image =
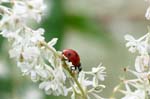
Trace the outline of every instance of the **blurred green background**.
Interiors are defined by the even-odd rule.
[[[113,88],[120,82],[119,78],[125,76],[129,76],[123,72],[123,68],[127,66],[133,68],[135,55],[130,54],[125,46],[124,35],[128,33],[134,35],[135,37],[139,37],[143,35],[147,32],[147,28],[148,22],[144,17],[145,11],[147,6],[143,0],[46,0],[49,9],[44,17],[43,21],[39,25],[34,27],[42,27],[46,30],[45,35],[46,41],[48,41],[55,37],[59,38],[58,42],[55,46],[57,50],[62,50],[68,48],[74,49],[80,54],[81,60],[82,65],[84,70],[89,70],[93,67],[98,65],[101,61],[105,67],[106,65],[107,71],[107,75],[106,80],[102,83],[107,86],[101,94],[104,97],[111,97]],[[8,51],[8,44],[6,40],[0,37],[0,99],[70,99],[70,97],[64,97],[46,96],[43,91],[38,88],[38,84],[31,82],[30,78],[22,76],[20,71],[13,60],[9,58]],[[117,98],[121,97],[117,94]]]

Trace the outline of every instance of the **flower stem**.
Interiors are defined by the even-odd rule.
[[[44,46],[53,53],[55,57],[60,57],[59,53],[58,55],[57,52],[55,50],[48,46],[49,45],[45,42],[39,42],[40,47],[41,46]]]
[[[83,99],[87,99],[86,95],[85,94],[83,89],[75,76],[73,78],[76,84],[80,90],[82,94]]]
[[[63,68],[67,71],[74,81],[79,89],[81,93],[82,99],[87,99],[87,97],[84,91],[76,77],[75,74],[72,73],[68,66],[65,62],[65,60],[62,65],[63,65]],[[53,53],[56,57],[60,58],[63,56],[61,56],[56,52],[58,51],[56,51],[50,47],[48,45],[46,42],[40,42],[41,47],[42,46],[45,46],[46,48],[52,52],[53,52]],[[62,59],[62,61],[63,61],[63,60]]]
[[[65,66],[63,66],[64,68],[70,75],[76,84],[79,89],[81,93],[82,99],[87,99],[87,98],[84,91],[76,77],[70,70],[65,62],[64,63],[63,65]]]

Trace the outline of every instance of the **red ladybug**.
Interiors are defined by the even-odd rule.
[[[80,60],[80,58],[78,54],[75,50],[70,49],[66,49],[64,50],[63,50],[62,54],[66,57],[67,57],[69,62],[72,62],[73,66],[72,65],[71,70],[77,70],[77,68],[79,72],[82,70]]]

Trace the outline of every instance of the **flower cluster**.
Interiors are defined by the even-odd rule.
[[[49,42],[48,42],[47,46],[53,50],[48,50],[47,48],[43,46],[42,42],[46,42],[44,40],[43,33],[44,35],[44,29],[40,28],[36,30],[33,29],[29,27],[27,22],[32,19],[38,22],[40,21],[44,11],[45,7],[43,0],[13,0],[11,1],[5,1],[13,6],[11,7],[4,6],[1,4],[5,2],[1,1],[0,9],[0,13],[2,17],[1,21],[0,22],[0,29],[1,33],[0,33],[3,37],[7,38],[11,45],[11,48],[9,52],[11,58],[12,58],[16,59],[18,67],[20,68],[23,74],[24,75],[28,75],[31,77],[32,81],[36,82],[39,81],[40,83],[39,87],[42,89],[46,89],[45,90],[47,94],[62,95],[67,95],[66,85],[64,87],[64,83],[66,79],[65,75],[61,66],[61,59],[57,56],[54,54],[58,52],[52,47],[54,46],[57,41],[56,37]],[[51,62],[51,67],[46,64],[45,61],[46,59],[50,64]]]
[[[135,63],[135,70],[131,70],[127,68],[126,67],[126,71],[130,72],[131,73],[136,77],[135,79],[131,79],[129,80],[123,79],[123,82],[125,86],[126,90],[115,89],[118,90],[124,94],[126,95],[121,99],[149,99],[150,97],[150,81],[149,83],[150,79],[150,58],[149,54],[150,50],[150,33],[148,33],[142,37],[138,39],[136,39],[130,35],[126,35],[125,38],[128,42],[127,41],[126,47],[129,47],[129,51],[133,53],[138,52],[139,54],[140,55],[136,56]]]
[[[133,36],[129,35],[125,35],[125,40],[127,41],[126,46],[127,47],[128,47],[130,52],[133,53],[137,52],[139,54],[136,57],[134,66],[135,68],[135,70],[132,70],[128,68],[125,68],[125,72],[129,72],[133,74],[136,77],[133,79],[128,80],[126,79],[122,79],[122,81],[125,86],[125,90],[120,89],[120,87],[122,84],[117,86],[114,90],[114,92],[119,91],[124,94],[126,95],[120,99],[149,99],[150,97],[150,30],[148,33],[138,39],[135,39]],[[149,6],[145,15],[148,21],[150,18],[150,7]],[[150,0],[144,0],[149,4],[150,2]]]
[[[0,0],[0,17],[1,15],[0,24],[0,35],[1,35],[9,40],[10,46],[11,47],[9,51],[10,57],[15,59],[17,63],[17,65],[21,70],[24,76],[25,75],[29,76],[33,82],[39,82],[39,88],[44,90],[47,94],[52,94],[57,96],[62,95],[66,96],[70,91],[72,94],[71,98],[74,99],[94,99],[93,96],[97,99],[105,99],[101,97],[96,93],[100,93],[105,86],[100,84],[99,82],[104,80],[105,75],[105,69],[106,68],[101,65],[100,64],[97,68],[93,68],[91,72],[80,71],[79,75],[74,73],[70,70],[70,66],[72,66],[72,63],[62,59],[66,57],[64,56],[63,56],[61,52],[57,51],[56,50],[53,46],[57,43],[57,38],[53,38],[52,40],[47,43],[46,43],[44,38],[43,36],[44,32],[44,28],[35,29],[31,28],[28,23],[29,20],[33,20],[37,22],[41,22],[41,18],[44,13],[46,7],[43,0]],[[66,83],[66,78],[67,79],[71,82],[68,86]],[[4,3],[8,3],[12,6],[7,6],[3,5]],[[84,76],[87,75],[92,75],[91,79]]]

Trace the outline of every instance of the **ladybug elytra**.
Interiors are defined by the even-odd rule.
[[[62,53],[66,58],[67,56],[68,61],[72,63],[73,67],[72,65],[71,70],[77,70],[77,68],[79,72],[82,70],[80,60],[80,58],[78,54],[75,50],[69,49],[65,49],[65,51],[64,49]]]

